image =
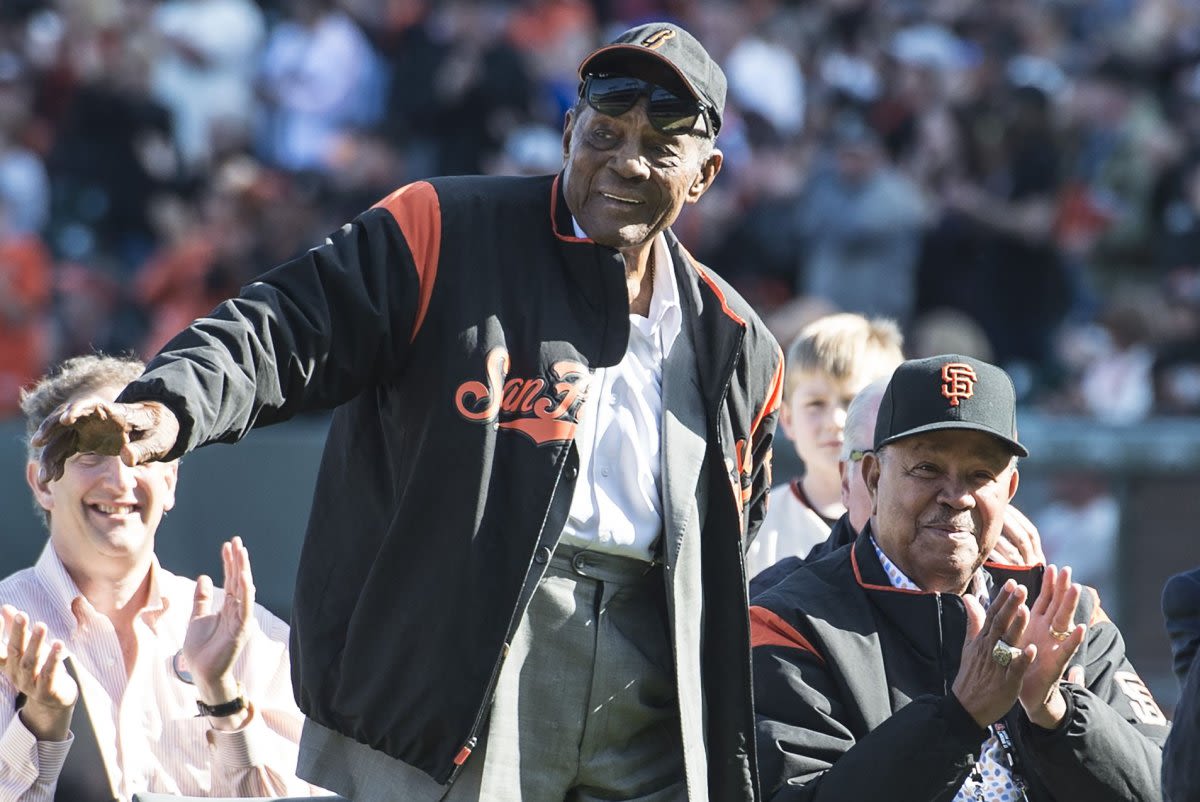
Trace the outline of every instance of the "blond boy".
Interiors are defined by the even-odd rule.
[[[807,326],[788,349],[780,425],[795,447],[806,469],[801,477],[772,488],[767,516],[747,554],[747,577],[752,577],[784,557],[806,555],[814,545],[826,539],[834,522],[846,512],[842,502],[839,468],[847,406],[859,390],[877,378],[888,377],[902,360],[902,336],[894,321],[880,318],[870,320],[858,314],[842,313],[821,318]]]

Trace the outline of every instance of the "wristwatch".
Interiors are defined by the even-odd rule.
[[[233,715],[247,708],[247,702],[243,686],[238,682],[237,691],[237,696],[231,700],[214,705],[210,705],[198,699],[197,704],[199,711],[198,716],[225,717]]]

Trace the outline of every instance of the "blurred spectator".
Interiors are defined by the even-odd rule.
[[[49,180],[40,156],[26,146],[24,139],[32,118],[34,89],[31,75],[24,61],[17,53],[7,50],[0,50],[0,194],[7,206],[7,226],[9,230],[26,234],[36,234],[46,226],[49,208]]]
[[[15,415],[19,410],[19,389],[40,377],[48,361],[49,353],[48,315],[51,296],[51,263],[48,252],[36,234],[18,229],[9,222],[11,205],[0,195],[0,418]]]
[[[977,171],[947,176],[941,187],[945,218],[927,242],[922,267],[922,305],[927,308],[951,304],[965,310],[982,324],[1002,365],[1019,361],[1033,366],[1045,360],[1054,331],[1070,304],[1070,290],[1052,240],[1055,217],[1055,192],[1059,174],[1058,153],[1050,122],[1049,98],[1037,88],[1018,87],[1007,93],[1003,128],[992,148],[983,147]]]
[[[1156,350],[1151,370],[1154,391],[1155,411],[1160,414],[1200,416],[1200,266],[1176,269],[1168,277],[1165,292],[1169,314],[1168,333]]]
[[[75,260],[112,259],[120,272],[132,271],[154,246],[148,210],[157,193],[173,185],[179,175],[169,111],[149,96],[147,80],[149,64],[140,39],[122,34],[123,18],[114,10],[99,27],[87,30],[72,57],[80,79],[64,111],[46,164],[52,175],[52,217],[50,225],[50,246],[59,257]],[[91,14],[99,17],[102,9],[93,7]]]
[[[184,163],[194,171],[210,164],[214,149],[227,152],[236,143],[249,143],[254,101],[253,83],[257,56],[265,31],[262,12],[252,0],[167,0],[156,8],[154,17],[159,49],[152,75],[154,97],[172,111],[176,142]]]
[[[1118,597],[1119,583],[1116,573],[1117,553],[1120,524],[1120,506],[1104,475],[1089,473],[1062,473],[1053,480],[1053,500],[1035,514],[1047,563],[1072,566],[1073,580],[1096,588],[1108,607],[1120,609]]]
[[[824,297],[843,309],[871,316],[887,316],[907,324],[913,312],[916,256],[926,209],[917,186],[889,165],[878,136],[859,116],[847,115],[837,119],[832,134],[833,163],[814,174],[800,200],[794,222],[802,239],[800,288],[804,293]]]
[[[923,314],[914,322],[908,342],[910,358],[919,359],[947,353],[957,353],[987,361],[993,360],[993,349],[982,327],[971,317],[960,310],[949,308],[938,308]]]
[[[258,166],[247,158],[224,165],[195,209],[179,200],[161,205],[160,210],[166,241],[140,269],[133,287],[134,299],[145,309],[150,321],[150,329],[139,352],[147,356],[155,353],[175,334],[193,320],[206,314],[222,301],[237,294],[238,289],[263,269],[257,250],[257,203],[275,199],[255,197],[267,180]]]
[[[297,0],[288,7],[291,16],[279,22],[269,34],[261,66],[259,86],[263,102],[259,146],[267,162],[291,170],[325,172],[331,168],[331,158],[342,136],[349,132],[375,124],[381,116],[384,81],[383,65],[360,26],[332,0]]]
[[[1130,423],[1143,419],[1151,410],[1153,399],[1153,386],[1150,373],[1153,362],[1153,351],[1150,344],[1149,316],[1155,312],[1144,301],[1130,299],[1115,302],[1100,318],[1105,336],[1101,353],[1085,367],[1080,380],[1081,395],[1085,411],[1100,419],[1117,423]]]

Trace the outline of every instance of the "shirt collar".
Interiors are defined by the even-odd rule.
[[[661,335],[662,357],[666,357],[682,328],[682,311],[678,284],[674,269],[672,256],[664,232],[659,232],[651,245],[655,269],[651,300],[648,315],[644,318],[639,315],[630,315],[631,321],[647,338],[654,339]],[[589,238],[573,215],[572,223],[576,237]]]
[[[60,624],[73,631],[84,623],[87,617],[98,614],[71,577],[48,539],[34,567],[36,574],[51,594],[54,611],[61,619]],[[150,569],[150,584],[146,605],[140,612],[152,629],[161,616],[170,608],[169,598],[162,593],[161,570],[157,556],[153,554]]]
[[[883,551],[872,533],[870,537],[871,543],[889,581],[893,587],[904,590],[919,591],[924,590],[905,575]],[[982,605],[986,606],[990,598],[991,588],[991,576],[980,567],[973,576],[970,585],[970,592],[979,598]]]

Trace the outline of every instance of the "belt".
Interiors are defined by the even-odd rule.
[[[648,561],[560,543],[555,550],[550,562],[553,566],[588,578],[611,582],[632,582],[645,577],[662,564],[657,559]]]

